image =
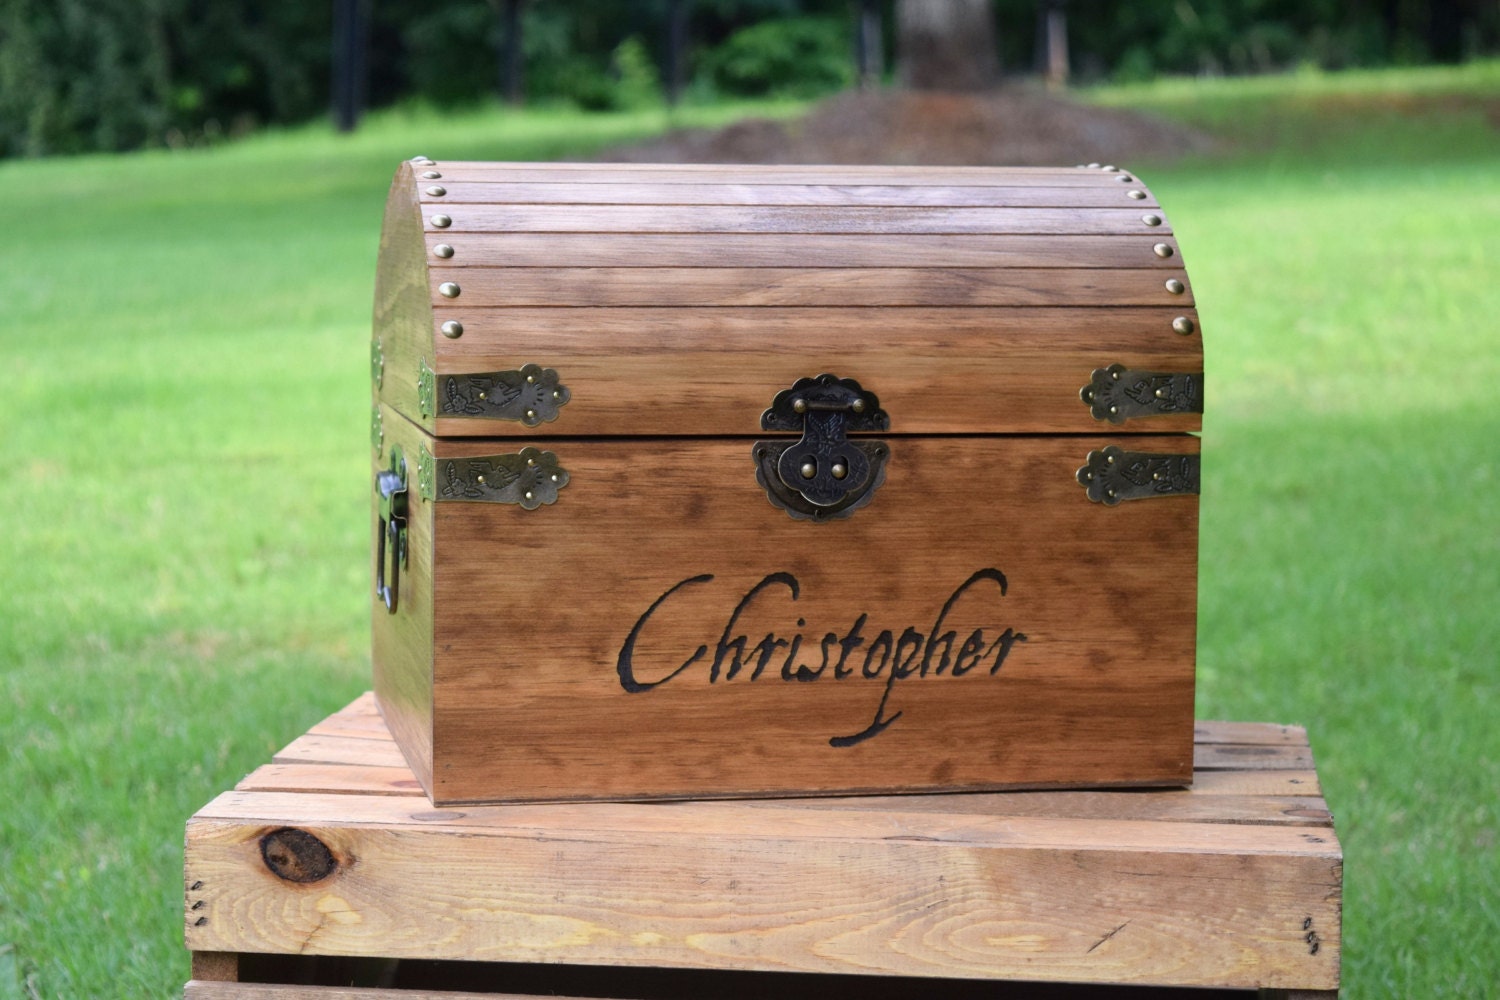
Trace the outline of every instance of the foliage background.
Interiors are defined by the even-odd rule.
[[[269,124],[292,124],[318,117],[328,109],[333,2],[261,3],[256,0],[6,0],[0,7],[0,157],[210,143]],[[1460,60],[1500,51],[1500,5],[1484,0],[1181,0],[1170,3],[1074,0],[1068,6],[1073,63],[1080,80],[1143,80],[1160,73],[1220,74],[1273,71],[1301,65],[1336,68]],[[689,98],[823,92],[848,82],[856,5],[850,0],[689,0]],[[526,88],[530,99],[604,110],[639,105],[658,94],[666,57],[670,0],[528,0],[523,7]],[[368,101],[375,109],[411,100],[449,106],[480,102],[500,87],[501,0],[457,0],[428,4],[362,0],[369,19]],[[1030,70],[1037,44],[1039,0],[993,0],[1003,64],[1012,72]],[[880,0],[886,31],[887,66],[894,55],[892,0]]]

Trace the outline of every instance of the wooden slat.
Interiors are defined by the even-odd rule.
[[[1142,221],[1145,216],[1161,217],[1160,211],[1131,209],[1001,208],[836,208],[757,206],[583,206],[423,205],[426,232],[629,232],[652,233],[860,233],[876,235],[988,233],[1082,235],[1170,233],[1165,221],[1154,227]],[[432,221],[439,213],[452,219],[450,227],[437,226]]]
[[[349,793],[424,796],[425,792],[408,767],[327,763],[274,763],[261,766],[236,784],[236,789],[243,791],[287,791],[321,793]]]
[[[185,985],[183,993],[184,1000],[538,1000],[527,995],[511,993],[482,993],[413,989],[388,989],[373,987],[308,986],[256,983],[223,983],[192,980]],[[548,1000],[571,1000],[566,997],[549,997]]]
[[[186,931],[192,949],[630,965],[1228,986],[1332,986],[1337,983],[1339,855],[1331,836],[1318,845],[1299,829],[1182,824],[914,817],[829,812],[815,826],[773,810],[754,828],[691,820],[699,810],[632,807],[671,817],[671,822],[613,828],[598,817],[625,807],[574,806],[540,823],[498,821],[482,812],[403,815],[404,800],[389,797],[230,795],[218,799],[189,824],[186,862],[200,906]],[[293,824],[324,841],[339,867],[321,882],[298,884],[267,877],[258,844],[268,825]],[[1312,956],[1305,940],[1309,924],[1320,932],[1322,948]]]
[[[1264,770],[1285,769],[1304,770],[1313,768],[1312,754],[1307,746],[1288,745],[1199,743],[1195,745],[1194,764],[1196,770],[1229,769],[1251,769]]]
[[[1144,791],[1085,791],[974,793],[947,795],[878,796],[802,800],[799,807],[809,809],[895,810],[971,814],[990,816],[1036,816],[1082,819],[1287,825],[1313,827],[1330,825],[1330,815],[1323,800],[1317,796],[1289,797],[1262,795],[1199,795],[1194,790]],[[747,801],[747,807],[754,807],[755,801]]]
[[[488,163],[460,161],[415,167],[421,185],[484,182],[539,183],[566,181],[570,183],[730,184],[905,185],[1043,186],[1140,186],[1129,172],[1051,167],[959,167],[834,165],[830,166],[713,164]],[[437,171],[441,176],[435,179],[419,178],[425,171]]]
[[[262,765],[235,786],[242,791],[293,791],[423,795],[421,788],[406,767],[327,763],[291,763]],[[1193,798],[1218,797],[1263,798],[1291,802],[1319,800],[1322,791],[1315,772],[1310,770],[1229,770],[1196,772],[1191,792]],[[1089,794],[1119,796],[1129,801],[1178,801],[1178,793],[1130,792],[1089,793]],[[1032,797],[1074,794],[1020,791],[1000,794],[999,803],[1024,802]],[[830,802],[858,802],[862,800],[808,798],[800,801],[809,808],[821,807]],[[1225,809],[1225,815],[1252,807],[1231,804],[1224,806],[1192,806],[1191,811]],[[961,797],[984,801],[987,797],[981,793],[964,793]],[[1030,807],[1022,805],[1023,812],[1033,811]]]
[[[407,764],[395,742],[354,737],[307,735],[295,739],[272,758],[274,763],[346,764],[382,767],[403,767]]]
[[[1265,723],[1199,720],[1194,729],[1195,743],[1269,744],[1303,746],[1308,745],[1307,731],[1302,726]]]
[[[1002,177],[992,186],[927,184],[921,185],[883,185],[683,183],[679,184],[570,182],[557,183],[507,182],[498,178],[494,181],[467,181],[437,180],[418,184],[419,200],[430,205],[464,204],[687,205],[1004,207],[1114,207],[1118,208],[1157,207],[1154,199],[1139,185],[1109,184],[1040,186],[1033,184],[1006,184]],[[435,186],[445,193],[438,196],[428,192]],[[1132,198],[1130,191],[1147,197]]]
[[[1190,851],[1202,855],[1330,856],[1337,849],[1327,826],[1254,825],[1039,815],[1014,816],[912,809],[904,800],[887,809],[809,808],[800,799],[735,801],[699,800],[676,803],[595,802],[439,807],[409,797],[233,791],[223,793],[197,813],[196,819],[254,823],[295,814],[301,827],[378,827],[458,831],[465,837],[522,838],[560,834],[623,843],[652,841],[682,845],[707,837],[731,837],[746,844],[900,843],[1070,851],[1110,849],[1148,851]]]
[[[389,739],[389,731],[376,706],[373,692],[367,692],[352,703],[311,728],[308,733],[315,735],[338,736],[356,738],[370,738]]]
[[[509,307],[751,307],[762,306],[847,308],[921,306],[956,307],[1065,307],[1156,306],[1189,308],[1193,303],[1191,292],[1174,294],[1166,286],[1172,280],[1186,284],[1185,271],[1055,269],[755,268],[532,268],[452,269],[435,266],[428,275],[435,298],[442,283],[458,282],[460,291],[453,305],[462,308]]]
[[[907,235],[898,240],[871,239],[857,235],[823,234],[696,234],[458,233],[438,229],[425,235],[431,265],[452,268],[481,266],[550,267],[906,267],[1126,268],[1180,270],[1181,258],[1171,235],[1086,236],[978,235]],[[1160,242],[1172,247],[1172,256],[1160,257],[1153,248]],[[439,258],[431,251],[440,245],[452,248],[452,257]]]
[[[1193,789],[1196,795],[1249,795],[1272,796],[1322,796],[1321,786],[1316,771],[1310,770],[1253,770],[1195,771]]]

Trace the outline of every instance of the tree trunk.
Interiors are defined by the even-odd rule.
[[[1049,88],[1062,88],[1067,85],[1070,71],[1067,38],[1065,0],[1045,0],[1043,8],[1046,61],[1044,77]]]
[[[883,31],[878,0],[858,0],[856,7],[855,49],[856,55],[856,77],[858,88],[863,89],[878,86],[883,72]]]
[[[342,133],[352,132],[357,125],[364,106],[366,78],[366,52],[368,44],[368,14],[365,0],[335,0],[333,7],[333,33],[331,101],[335,126]]]
[[[998,82],[999,70],[993,13],[991,0],[898,0],[897,15],[899,66],[902,83],[913,89],[944,90],[981,90]]]

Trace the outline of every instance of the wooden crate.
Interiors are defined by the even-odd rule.
[[[432,808],[367,694],[309,731],[188,821],[185,871],[186,941],[194,956],[188,1000],[529,995],[862,997],[1009,995],[999,981],[1023,981],[1015,996],[1097,996],[1079,983],[1274,991],[1334,997],[1340,980],[1342,856],[1302,728],[1267,724],[1199,723],[1192,790],[1030,792],[644,804],[592,803]]]

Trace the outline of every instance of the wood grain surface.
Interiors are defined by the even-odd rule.
[[[186,856],[187,942],[195,952],[329,955],[682,968],[1333,990],[1338,985],[1342,850],[1321,799],[1311,794],[1300,808],[1258,793],[1224,794],[1201,787],[1173,792],[1022,793],[657,804],[604,803],[433,808],[421,798],[364,787],[352,769],[341,793],[322,792],[329,766],[289,765],[309,769],[306,788],[285,773],[282,790],[259,790],[254,777],[210,803],[188,823]],[[270,874],[260,846],[269,831],[300,830],[327,847],[332,873],[313,882],[290,882]],[[1283,748],[1281,727],[1236,725],[1241,745]],[[1246,757],[1239,774],[1252,776],[1261,765]],[[346,712],[369,718],[368,698]]]
[[[554,505],[537,509],[454,501],[414,503],[413,521],[432,520],[433,576],[410,573],[404,587],[433,596],[432,656],[387,657],[377,632],[376,658],[395,691],[432,688],[431,729],[397,730],[404,746],[419,741],[418,775],[437,802],[595,797],[639,798],[958,788],[1182,783],[1190,778],[1196,605],[1196,496],[1165,497],[1106,507],[1089,501],[1073,475],[1086,456],[1111,438],[892,438],[887,477],[867,508],[827,525],[795,521],[771,504],[757,483],[750,441],[601,439],[549,443],[572,478]],[[434,439],[437,492],[472,457],[494,453],[500,441]],[[1174,435],[1132,439],[1132,447],[1169,453],[1194,453],[1196,438]],[[962,677],[940,664],[972,638],[975,646]]]
[[[658,183],[454,181],[446,180],[437,185],[442,195],[430,193],[434,185],[418,186],[420,200],[425,204],[715,205],[997,207],[1156,207],[1156,203],[1141,186],[1110,184],[1040,186],[1036,184],[999,182],[989,186],[933,184],[911,185],[863,184],[790,184],[684,183],[665,186]]]
[[[675,166],[424,164],[425,179],[404,164],[391,190],[379,267],[375,335],[385,350],[388,376],[375,395],[424,428],[442,435],[532,435],[514,422],[452,412],[421,413],[415,388],[422,363],[442,377],[510,371],[530,362],[558,370],[573,400],[541,433],[550,437],[613,434],[686,435],[747,432],[770,396],[796,379],[835,369],[884,397],[924,401],[898,424],[915,433],[1074,433],[1093,429],[1077,394],[1094,369],[1122,363],[1134,371],[1201,372],[1201,347],[1191,286],[1169,226],[1148,190],[1127,173],[1085,169],[752,168]],[[642,406],[643,386],[670,386],[652,405]],[[1170,417],[1172,430],[1197,428],[1196,415]],[[426,282],[427,301],[417,302],[412,282]]]
[[[461,317],[466,333],[458,341],[439,337],[434,365],[441,375],[512,370],[531,362],[555,369],[573,397],[554,421],[532,431],[517,422],[440,413],[433,425],[442,436],[760,435],[760,417],[778,392],[824,371],[855,380],[877,396],[895,435],[975,433],[1115,433],[1115,428],[1094,418],[1079,396],[1095,370],[1117,363],[1138,371],[1201,372],[1201,342],[1171,332],[1173,319],[1194,311],[1162,308],[840,308],[590,309],[556,308],[474,309],[438,308],[437,321]],[[1198,430],[1202,415],[1182,413],[1132,419],[1117,428],[1124,435]]]

